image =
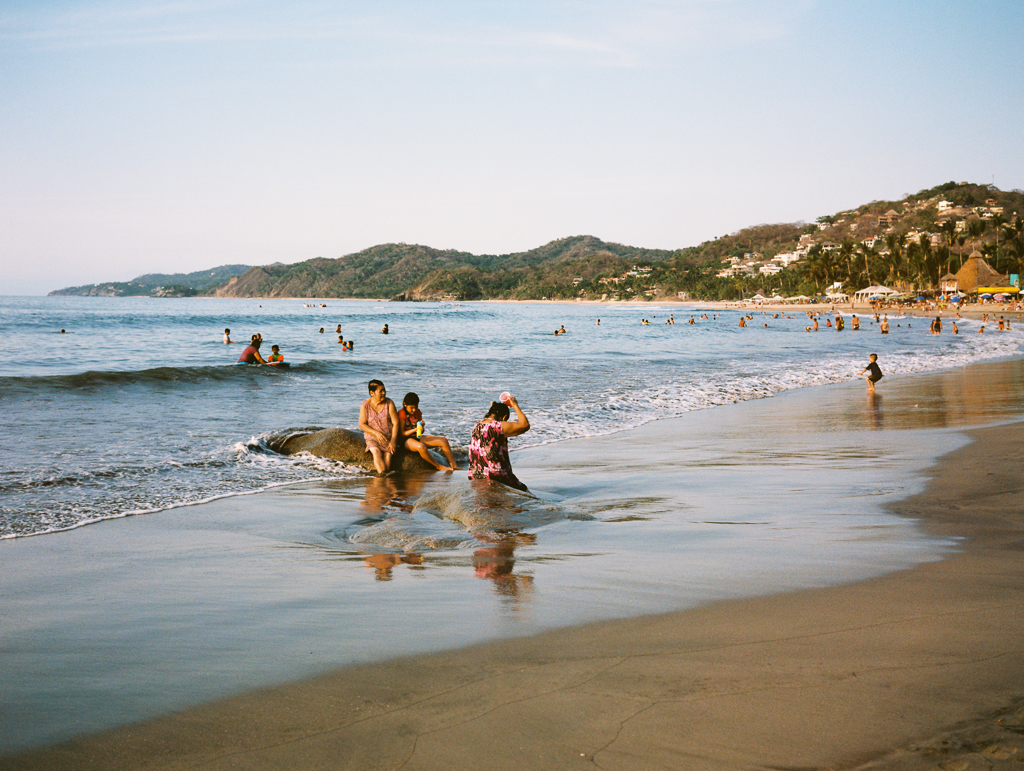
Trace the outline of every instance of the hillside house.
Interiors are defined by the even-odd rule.
[[[800,255],[795,252],[782,252],[772,258],[772,262],[780,264],[784,266],[787,266],[800,260]]]
[[[898,220],[900,215],[894,210],[890,209],[887,213],[878,217],[877,225],[878,227],[887,229],[893,227]]]

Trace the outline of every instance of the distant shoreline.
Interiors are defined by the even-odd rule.
[[[182,298],[168,298],[139,296],[138,299],[163,300],[167,299],[212,300],[288,301],[314,304],[337,302],[392,303],[415,305],[424,303],[445,304],[479,304],[490,303],[513,304],[536,304],[574,306],[640,307],[672,307],[722,311],[772,312],[831,314],[837,312],[870,316],[876,312],[867,303],[757,303],[749,300],[743,301],[702,300],[665,298],[653,300],[520,300],[498,299],[436,301],[398,301],[385,298],[323,298],[291,297],[233,298],[206,296]],[[981,318],[983,314],[1002,315],[1018,314],[1016,318],[1024,321],[1024,308],[1016,311],[1011,303],[964,303],[960,309],[961,316],[973,319]],[[878,312],[882,314],[899,314],[908,316],[953,318],[957,315],[952,308],[929,310],[918,308],[882,308]],[[110,298],[115,299],[135,299],[131,298]]]

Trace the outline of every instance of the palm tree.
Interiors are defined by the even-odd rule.
[[[1007,219],[1001,214],[995,214],[991,220],[992,226],[995,231],[995,254],[996,270],[1001,271],[1001,267],[999,255],[999,239],[1000,231],[1007,222]]]
[[[845,237],[841,240],[838,259],[840,265],[845,265],[846,269],[846,278],[848,282],[853,276],[852,258],[856,250],[856,243],[851,237]]]
[[[931,287],[937,284],[938,275],[934,275],[936,267],[935,255],[932,246],[929,234],[921,234],[917,248],[919,260],[916,272],[916,277],[919,283],[919,288],[924,288],[924,285]]]
[[[922,241],[911,241],[906,248],[906,270],[905,274],[908,280],[913,279],[913,288],[920,288],[921,281],[920,279],[924,271],[924,258],[922,250]]]
[[[809,279],[814,281],[816,289],[820,290],[822,282],[826,288],[834,282],[838,272],[838,264],[834,252],[827,250],[823,250],[819,247],[814,247],[808,255],[806,271]]]
[[[960,267],[963,268],[963,247],[967,239],[967,235],[961,231],[956,237],[956,243],[958,247],[958,254],[960,261]]]
[[[868,286],[872,286],[871,273],[871,261],[878,259],[878,250],[864,242],[859,245],[859,250],[864,260],[864,275]]]
[[[889,266],[889,273],[887,277],[887,282],[899,281],[902,273],[902,266],[904,255],[904,249],[906,245],[906,233],[890,233],[886,235],[886,242],[889,252],[888,260]]]
[[[1006,240],[1005,247],[1016,259],[1018,267],[1018,275],[1024,271],[1024,217],[1018,215],[1013,222],[1003,226],[1004,236]]]
[[[977,242],[984,234],[987,228],[987,223],[983,220],[977,219],[967,221],[966,231],[968,238],[970,238],[974,243],[975,248],[977,248]]]
[[[940,224],[939,229],[943,236],[947,246],[951,249],[956,242],[957,238],[956,220],[950,219]]]

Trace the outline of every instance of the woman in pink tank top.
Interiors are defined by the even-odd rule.
[[[389,471],[392,458],[396,450],[399,431],[399,421],[397,411],[392,400],[386,397],[386,388],[382,382],[376,379],[370,381],[368,385],[370,397],[360,405],[359,427],[364,433],[367,449],[371,453],[377,473],[382,475]]]

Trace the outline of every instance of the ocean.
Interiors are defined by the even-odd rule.
[[[859,330],[809,332],[806,313],[757,310],[745,329],[738,326],[741,312],[675,304],[401,303],[371,301],[17,297],[0,299],[8,358],[0,388],[9,438],[0,450],[0,737],[1,754],[152,716],[206,700],[352,664],[592,621],[673,610],[713,600],[856,580],[940,557],[958,544],[929,537],[884,507],[919,489],[930,461],[964,441],[953,429],[1018,416],[1024,385],[1018,377],[977,375],[986,362],[1019,360],[1024,326],[978,336],[979,322],[963,319],[958,334],[929,335],[927,319],[889,315],[892,333],[884,337],[866,314]],[[283,457],[268,449],[276,435],[333,426],[355,429],[369,379],[382,379],[395,402],[416,391],[430,432],[448,437],[463,468],[470,430],[503,390],[515,393],[533,428],[510,442],[513,465],[532,495],[471,485],[463,472],[380,478],[340,463],[307,456]],[[280,347],[290,368],[235,365],[246,341],[255,333]],[[858,375],[874,352],[886,376],[871,399]],[[338,345],[338,326],[354,351]]]
[[[925,321],[893,318],[893,333],[883,339],[867,321],[861,331],[807,333],[804,314],[758,316],[748,329],[738,329],[739,313],[632,304],[582,305],[487,303],[450,304],[343,301],[69,298],[4,298],[0,303],[8,359],[0,386],[12,442],[4,448],[0,489],[0,539],[51,533],[111,518],[147,513],[306,480],[344,478],[363,472],[313,458],[284,458],[267,450],[267,438],[295,430],[334,426],[355,428],[369,379],[382,379],[399,406],[406,391],[418,392],[431,431],[448,436],[463,454],[470,429],[503,390],[513,391],[527,410],[534,429],[513,444],[519,448],[576,438],[612,434],[652,421],[810,386],[851,380],[876,350],[886,374],[934,371],[1018,354],[1021,332],[978,336],[975,322],[961,321],[962,335],[928,335]],[[225,327],[238,342],[260,332],[266,345],[279,344],[290,369],[233,366],[245,343],[223,344]],[[355,350],[345,353],[337,343],[339,326]],[[563,324],[568,334],[553,334]]]

